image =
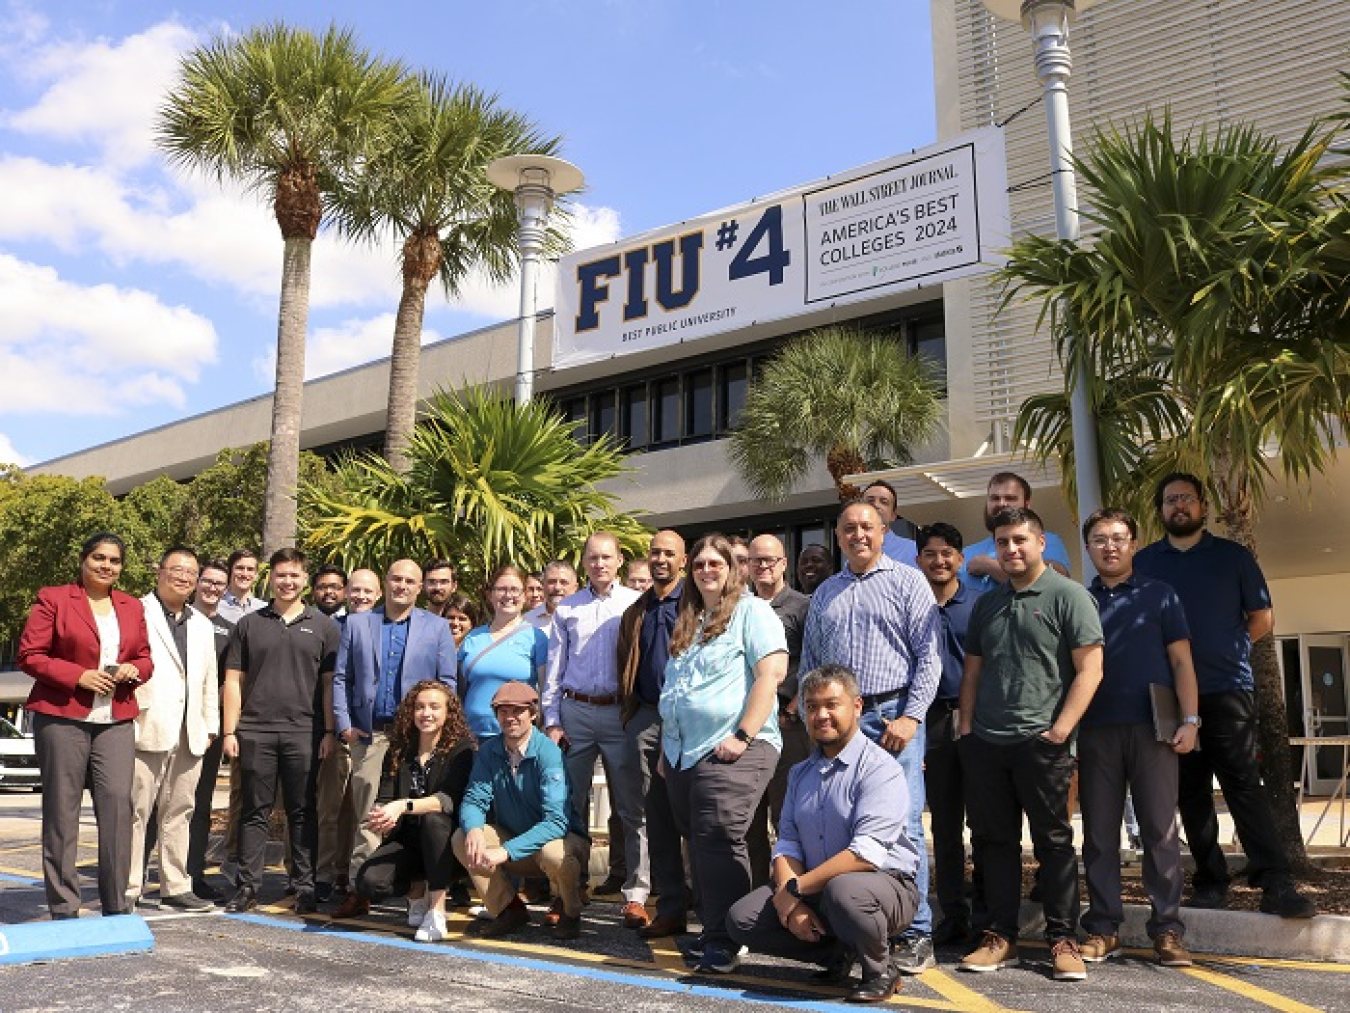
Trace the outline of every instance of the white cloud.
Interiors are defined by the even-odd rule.
[[[200,41],[196,33],[180,24],[168,21],[116,42],[52,42],[32,48],[21,66],[25,76],[47,87],[32,106],[5,116],[5,124],[18,132],[56,140],[88,143],[100,149],[104,161],[119,166],[133,166],[155,158],[154,125],[158,108],[175,78],[181,54]]]
[[[197,380],[202,367],[216,360],[216,333],[211,323],[186,307],[166,305],[153,293],[105,284],[85,286],[62,279],[55,270],[0,253],[0,375],[5,376],[5,392],[0,411],[42,410],[82,414],[114,414],[130,406],[164,403],[180,408],[186,405],[183,383]]]
[[[14,464],[22,467],[33,463],[32,459],[20,453],[14,446],[10,438],[0,432],[0,464]]]
[[[345,319],[335,326],[317,327],[306,341],[305,378],[309,380],[386,357],[390,354],[396,314],[388,313],[368,318]],[[254,358],[251,364],[255,376],[270,389],[275,381],[275,349],[271,348],[265,353]],[[436,330],[423,326],[422,344],[438,341],[443,337]]]

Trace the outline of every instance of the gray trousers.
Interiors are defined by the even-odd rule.
[[[629,721],[626,730],[632,741],[642,780],[645,822],[652,890],[658,894],[657,915],[684,921],[685,915],[685,875],[680,833],[675,822],[665,778],[658,773],[662,733],[662,723],[656,707],[643,704]]]
[[[857,953],[866,980],[882,976],[889,971],[890,938],[902,935],[913,919],[918,903],[917,887],[911,879],[900,880],[888,874],[876,871],[843,874],[830,879],[822,892],[803,899],[824,922],[828,933],[820,941],[802,941],[781,925],[773,901],[772,887],[762,886],[736,902],[727,914],[726,925],[732,940],[756,951],[789,959],[828,965],[842,946]]]
[[[754,739],[738,759],[730,763],[718,761],[711,751],[691,767],[679,770],[667,766],[667,784],[677,825],[687,840],[698,912],[706,943],[725,947],[729,939],[726,926],[727,911],[734,902],[751,891],[751,874],[746,837],[750,823],[776,767],[779,752],[764,740]]]
[[[1081,726],[1078,736],[1080,804],[1084,831],[1082,851],[1089,894],[1089,908],[1081,922],[1087,933],[1115,936],[1125,917],[1121,898],[1120,835],[1127,786],[1132,793],[1142,841],[1142,881],[1153,908],[1146,929],[1152,938],[1165,931],[1185,932],[1179,913],[1184,881],[1177,822],[1178,758],[1169,745],[1156,741],[1151,724]]]
[[[387,730],[373,732],[369,739],[358,737],[350,744],[349,789],[355,828],[354,843],[348,865],[350,870],[359,871],[362,865],[381,844],[380,836],[367,829],[363,823],[375,803],[389,746]]]
[[[98,832],[98,888],[103,915],[123,914],[130,871],[133,812],[132,791],[136,740],[132,721],[96,724],[36,713],[33,721],[35,749],[43,779],[42,824],[43,869],[48,906],[53,918],[77,917],[82,903],[77,864],[82,795],[89,780]]]
[[[624,826],[624,843],[628,876],[623,888],[624,900],[645,904],[650,892],[650,878],[647,837],[643,807],[641,774],[632,741],[623,728],[619,705],[595,705],[564,698],[561,705],[561,722],[569,743],[565,761],[570,782],[572,802],[578,815],[585,820],[596,759],[603,755],[614,780],[608,784],[611,803]],[[587,867],[582,864],[582,879],[586,879]]]

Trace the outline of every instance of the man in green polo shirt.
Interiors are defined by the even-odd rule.
[[[1021,825],[1025,814],[1040,866],[1039,881],[1055,979],[1083,980],[1087,973],[1075,938],[1079,912],[1079,883],[1068,804],[1074,730],[1102,679],[1103,635],[1096,603],[1086,589],[1050,568],[1044,560],[1045,536],[1041,520],[1031,509],[1015,508],[997,514],[993,526],[998,561],[1009,580],[980,597],[971,615],[965,644],[966,658],[960,697],[960,749],[972,835],[983,842],[978,853],[990,923],[978,947],[961,962],[962,971],[994,971],[1016,961],[1021,887]]]

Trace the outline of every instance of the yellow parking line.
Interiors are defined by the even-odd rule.
[[[1230,976],[1198,967],[1180,969],[1183,973],[1197,979],[1235,993],[1249,999],[1285,1013],[1323,1013],[1320,1009]]]
[[[1339,974],[1350,974],[1350,964],[1340,964],[1279,958],[1251,957],[1239,957],[1204,954],[1195,954],[1196,959],[1206,964],[1217,964],[1264,967],[1295,970],[1301,970]]]
[[[951,1004],[948,1008],[973,1013],[1012,1013],[1005,1008],[957,981],[955,977],[940,969],[933,969],[924,972],[918,979],[938,993]]]

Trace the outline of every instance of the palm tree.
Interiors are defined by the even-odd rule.
[[[577,560],[586,537],[598,529],[616,532],[627,555],[645,551],[648,532],[634,517],[614,513],[617,495],[598,486],[630,472],[616,443],[605,437],[583,446],[572,436],[577,424],[565,421],[545,398],[516,406],[510,397],[487,388],[471,387],[459,392],[440,390],[429,400],[426,418],[412,433],[408,446],[409,469],[400,473],[385,459],[372,454],[349,458],[338,466],[335,486],[302,484],[301,499],[306,542],[318,556],[339,560],[350,568],[401,558],[451,558],[463,572],[462,585],[477,588],[494,567],[510,561],[534,571],[553,558]]]
[[[1350,284],[1344,191],[1336,189],[1345,172],[1324,162],[1330,136],[1312,129],[1288,148],[1250,127],[1237,125],[1175,137],[1169,117],[1146,117],[1127,131],[1101,130],[1080,167],[1094,233],[1079,244],[1027,235],[1015,244],[1003,273],[1010,291],[1043,300],[1062,356],[1072,347],[1088,358],[1092,402],[1098,412],[1106,496],[1152,522],[1151,490],[1158,476],[1178,468],[1206,476],[1226,533],[1255,553],[1254,524],[1272,468],[1269,450],[1276,450],[1286,479],[1303,483],[1332,463],[1339,432],[1350,431],[1350,316],[1344,294]],[[1307,864],[1293,794],[1281,680],[1272,637],[1253,647],[1263,772],[1292,864]],[[1067,484],[1072,476],[1066,393],[1029,399],[1019,415],[1015,438],[1030,441],[1039,457],[1061,454]]]
[[[263,542],[265,553],[292,542],[295,532],[299,445],[312,244],[322,221],[324,196],[336,172],[369,150],[409,91],[403,68],[369,54],[348,30],[331,27],[321,36],[279,22],[253,29],[237,37],[219,38],[185,56],[176,82],[159,114],[157,143],[173,163],[246,184],[271,200],[284,245]]]
[[[768,362],[751,386],[727,451],[735,468],[758,497],[781,501],[806,472],[815,456],[823,455],[842,502],[859,496],[859,490],[845,481],[845,475],[910,462],[912,446],[934,436],[944,412],[929,366],[892,337],[845,326],[830,326],[795,337]]]
[[[335,196],[335,223],[342,232],[358,240],[373,241],[392,231],[401,241],[402,290],[393,335],[385,441],[385,458],[400,472],[409,466],[407,447],[415,424],[422,324],[428,287],[438,276],[448,297],[453,298],[471,270],[480,268],[493,283],[509,280],[517,258],[517,217],[512,194],[500,190],[488,181],[485,166],[500,156],[525,153],[554,154],[560,145],[560,138],[544,138],[525,116],[498,106],[498,98],[469,85],[452,86],[441,76],[422,74],[408,101],[399,108],[393,127],[381,149],[344,179]],[[561,252],[561,238],[554,232],[555,252]]]

